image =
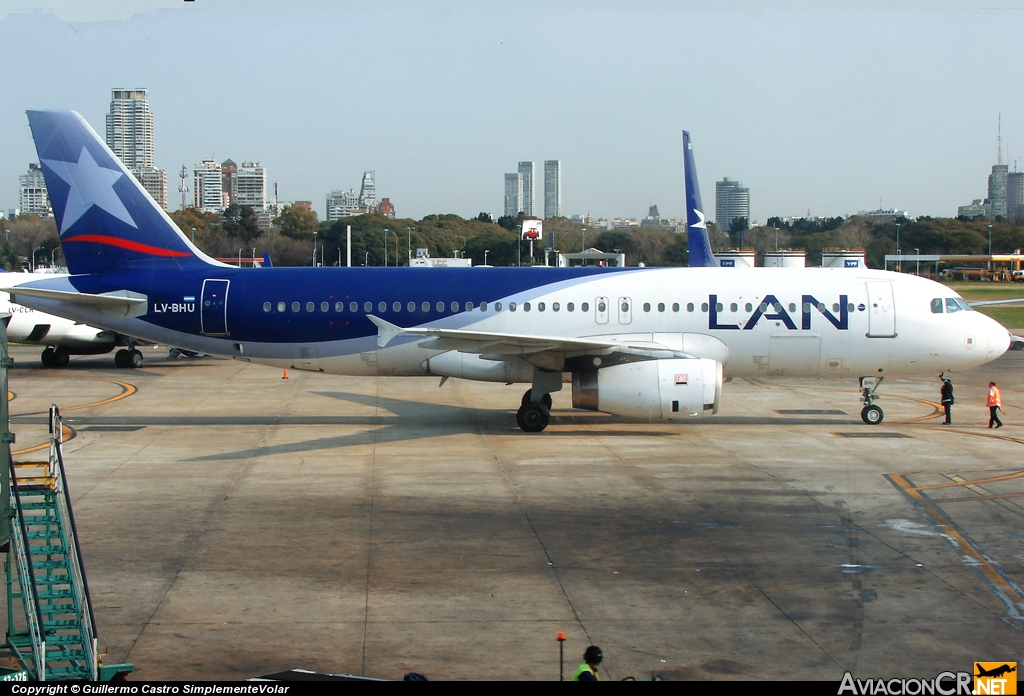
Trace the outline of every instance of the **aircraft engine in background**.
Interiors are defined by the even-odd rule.
[[[718,411],[723,379],[722,363],[708,358],[674,358],[630,362],[600,369],[588,370],[573,373],[573,407],[582,409],[598,411],[621,416],[675,420],[714,414]]]

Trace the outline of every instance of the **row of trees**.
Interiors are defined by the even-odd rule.
[[[346,226],[352,226],[352,265],[405,265],[418,248],[426,248],[432,257],[470,257],[475,265],[530,265],[528,242],[520,241],[518,232],[524,216],[504,217],[495,222],[485,212],[469,220],[453,214],[428,215],[421,220],[392,219],[376,215],[361,215],[330,223],[318,221],[315,211],[299,207],[285,207],[271,229],[260,229],[255,213],[248,207],[231,206],[222,216],[189,208],[169,213],[177,225],[201,249],[213,257],[232,258],[269,253],[276,266],[312,265],[315,245],[317,263],[336,265],[345,263]],[[870,267],[882,268],[885,255],[896,253],[897,233],[902,253],[943,254],[986,254],[990,245],[993,253],[1011,253],[1024,247],[1024,219],[987,221],[921,217],[880,223],[863,216],[787,221],[769,217],[768,224],[726,233],[709,223],[709,233],[715,249],[740,246],[755,249],[759,255],[777,248],[805,248],[808,266],[819,264],[822,248],[865,248]],[[562,217],[545,221],[544,230],[556,250],[571,252],[594,247],[606,252],[625,252],[629,265],[678,266],[689,262],[686,236],[665,228],[637,228],[626,230],[594,230]],[[54,220],[27,215],[0,222],[4,234],[0,264],[9,271],[36,266],[63,262]],[[544,264],[544,243],[535,243],[532,264]]]

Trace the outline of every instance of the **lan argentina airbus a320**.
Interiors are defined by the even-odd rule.
[[[1011,337],[1000,324],[972,310],[957,294],[936,282],[909,275],[864,269],[722,269],[715,267],[704,226],[689,137],[683,133],[692,268],[486,268],[421,270],[410,268],[300,268],[240,269],[216,262],[191,244],[79,114],[71,111],[30,111],[28,116],[71,276],[34,281],[10,290],[18,303],[127,336],[268,365],[346,375],[415,376],[427,375],[530,385],[518,408],[517,422],[524,431],[541,432],[549,423],[550,394],[571,381],[573,407],[648,419],[684,420],[718,411],[724,373],[731,377],[810,377],[861,380],[864,422],[882,421],[874,389],[880,378],[960,370],[993,361],[1007,350]]]

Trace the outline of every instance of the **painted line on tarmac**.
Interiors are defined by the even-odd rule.
[[[10,452],[12,456],[18,456],[39,451],[50,447],[50,443],[49,441],[27,448]],[[66,443],[71,440],[77,435],[77,431],[62,423],[62,442]]]
[[[937,504],[925,494],[907,478],[908,474],[886,474],[885,478],[902,492],[912,503],[919,512],[931,521],[936,529],[959,554],[964,564],[974,570],[1006,606],[1010,617],[1019,620],[1024,619],[1024,591],[1000,570],[997,566]]]
[[[117,385],[123,389],[121,393],[113,397],[100,401],[87,404],[62,408],[61,411],[64,412],[105,405],[127,398],[137,393],[138,389],[136,386],[129,383],[115,380],[99,379],[93,381],[99,381]]]

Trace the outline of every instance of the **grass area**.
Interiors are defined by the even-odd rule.
[[[1024,298],[1024,283],[1009,283],[958,281],[942,283],[957,292],[968,301],[983,301]],[[998,321],[1004,326],[1017,332],[1024,332],[1024,304],[1020,306],[1006,306],[978,307],[976,310]]]

